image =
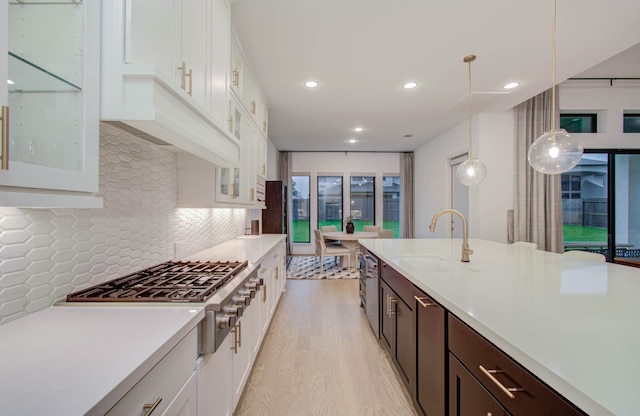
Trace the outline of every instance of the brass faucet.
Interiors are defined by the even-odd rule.
[[[449,213],[459,216],[463,224],[463,234],[462,253],[461,262],[469,262],[469,255],[473,254],[473,250],[470,249],[468,243],[468,224],[466,219],[462,213],[454,209],[444,209],[435,214],[428,229],[432,232],[434,232],[436,227],[436,223],[438,219],[442,214]]]

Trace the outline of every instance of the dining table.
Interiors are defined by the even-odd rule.
[[[352,233],[347,233],[344,231],[336,231],[334,232],[323,232],[322,235],[325,240],[336,240],[341,241],[342,244],[351,251],[351,267],[357,267],[357,258],[356,254],[359,247],[359,239],[369,239],[378,237],[378,232],[360,231],[356,231]]]

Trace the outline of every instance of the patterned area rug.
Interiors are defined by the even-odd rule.
[[[320,264],[317,257],[309,256],[291,256],[287,266],[287,279],[354,279],[359,277],[359,273],[357,269],[349,270],[341,267],[335,263],[333,257],[324,257],[324,272],[321,272]]]

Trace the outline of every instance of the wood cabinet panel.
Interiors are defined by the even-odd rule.
[[[448,323],[449,339],[449,349],[484,386],[489,392],[503,404],[508,411],[514,414],[526,416],[555,415],[583,415],[580,411],[544,384],[533,375],[453,315],[449,314]],[[499,384],[509,389],[517,389],[510,394],[502,390]],[[486,373],[483,369],[489,372],[491,376]]]
[[[510,414],[493,397],[455,357],[453,354],[450,354],[449,361],[449,416],[469,416],[474,415],[507,416]]]
[[[415,401],[422,414],[428,416],[445,414],[446,360],[447,359],[445,331],[446,319],[446,310],[421,292],[416,299],[416,341],[417,345],[416,358],[416,394]]]
[[[394,271],[392,280],[396,285],[390,286],[385,280],[380,280],[381,296],[385,306],[381,306],[381,340],[390,353],[403,380],[409,390],[413,394],[415,383],[416,349],[416,332],[413,302],[406,303],[403,297],[399,295],[395,289],[399,288],[402,293],[409,289],[402,280],[407,281]]]

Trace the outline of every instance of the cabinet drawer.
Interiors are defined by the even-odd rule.
[[[584,415],[525,369],[457,318],[449,314],[448,322],[449,338],[449,349],[457,358],[494,397],[512,414],[523,415]],[[499,385],[509,388],[522,389],[522,391],[506,392]],[[485,371],[491,372],[490,376]]]
[[[384,262],[381,262],[381,277],[396,293],[407,305],[414,305],[415,301],[413,296],[419,293],[413,284],[409,282],[406,278],[390,266]]]
[[[456,358],[453,354],[449,354],[449,415],[463,416],[474,415],[511,416],[501,405],[475,378]]]
[[[187,335],[140,380],[106,415],[125,415],[144,414],[143,405],[152,404],[161,399],[153,414],[162,415],[176,397],[195,370],[195,363],[197,356],[197,329],[194,329]]]

